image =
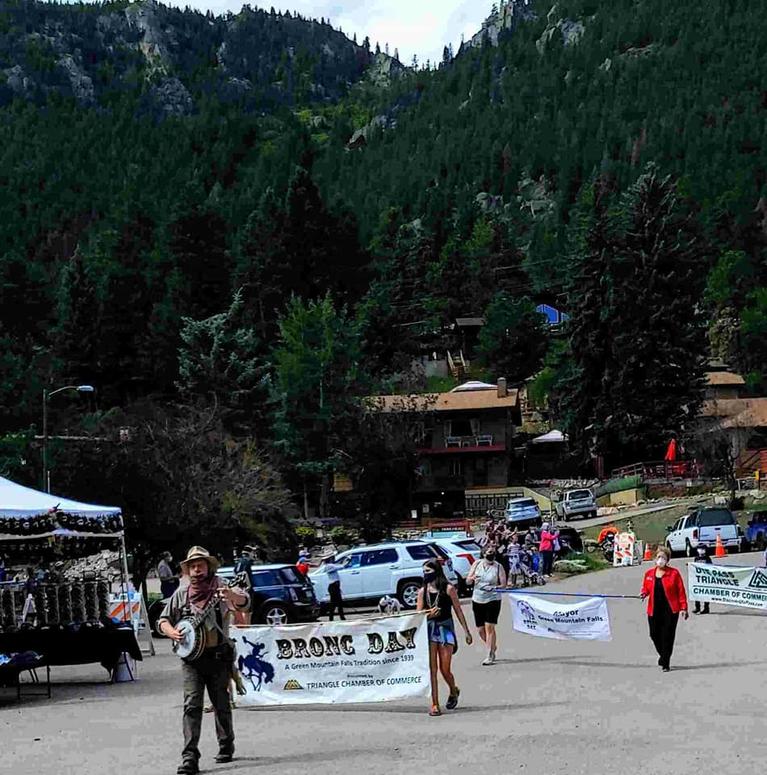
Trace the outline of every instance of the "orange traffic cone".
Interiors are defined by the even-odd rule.
[[[652,560],[653,555],[649,543],[646,543],[643,557],[643,561],[648,561]]]
[[[727,552],[725,548],[721,538],[721,534],[717,531],[716,540],[715,553],[715,557],[723,557],[727,555]]]

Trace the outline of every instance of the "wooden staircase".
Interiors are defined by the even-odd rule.
[[[468,372],[468,365],[465,359],[462,351],[459,351],[454,358],[450,351],[447,351],[447,359],[449,368],[451,373],[454,378],[460,381],[465,379]]]
[[[764,449],[748,450],[742,453],[737,464],[737,477],[747,477],[753,475],[757,470],[763,474],[767,474],[767,448]]]

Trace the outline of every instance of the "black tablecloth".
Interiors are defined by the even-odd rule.
[[[99,663],[107,670],[113,670],[124,651],[136,660],[142,660],[142,654],[132,628],[106,628],[96,629],[82,628],[76,631],[64,630],[28,630],[9,633],[0,633],[0,653],[10,654],[15,652],[34,651],[43,656],[48,665],[69,665]]]

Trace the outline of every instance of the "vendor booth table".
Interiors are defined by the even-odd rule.
[[[76,631],[45,629],[36,629],[0,634],[0,653],[17,653],[31,651],[41,655],[45,664],[51,666],[74,665],[97,663],[102,665],[108,672],[113,673],[123,652],[129,655],[135,660],[142,660],[142,655],[132,627],[117,628],[103,627],[99,628],[82,628]]]
[[[21,673],[28,672],[32,678],[32,682],[24,685],[38,686],[40,682],[37,670],[44,667],[46,679],[44,684],[46,697],[51,698],[50,668],[46,663],[44,658],[40,656],[32,656],[24,655],[24,660],[0,665],[0,686],[9,686],[16,689],[16,699],[20,702],[22,691]],[[35,694],[43,694],[40,692],[35,690]]]
[[[116,624],[110,618],[109,579],[89,572],[74,579],[52,581],[0,584],[0,655],[38,655],[42,667],[99,663],[115,678],[117,666],[128,657],[141,661],[142,653],[136,637],[137,625],[130,606],[124,606],[123,622]],[[0,552],[25,563],[47,554],[60,558],[73,559],[89,556],[93,550],[107,547],[120,553],[121,598],[129,599],[127,563],[121,512],[120,508],[85,504],[33,490],[0,477]],[[11,664],[6,664],[6,678],[13,673]]]

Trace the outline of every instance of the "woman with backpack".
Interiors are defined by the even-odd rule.
[[[473,585],[472,604],[475,621],[481,639],[488,647],[488,655],[482,663],[485,667],[496,663],[497,637],[496,629],[501,606],[501,597],[498,588],[507,586],[506,575],[503,568],[496,558],[496,548],[491,545],[485,549],[483,558],[475,562],[470,571],[467,578],[467,585]]]
[[[417,610],[427,612],[431,684],[431,703],[430,716],[441,716],[439,704],[438,673],[441,673],[449,688],[449,695],[445,708],[452,710],[457,706],[460,690],[457,686],[451,668],[452,657],[459,647],[453,619],[453,611],[464,629],[466,644],[471,646],[472,640],[455,587],[448,583],[441,564],[436,560],[427,560],[423,566],[423,585],[418,594]]]

